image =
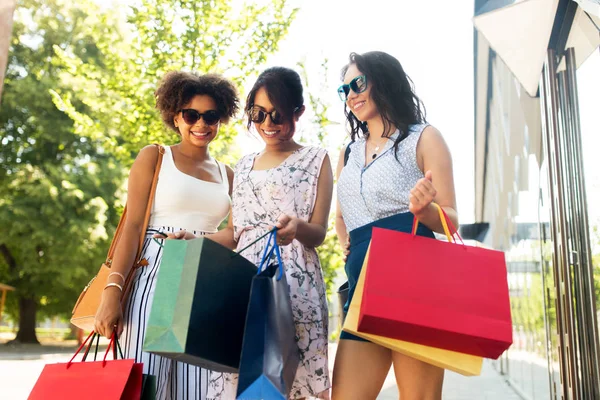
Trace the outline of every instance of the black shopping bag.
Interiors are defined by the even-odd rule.
[[[205,238],[191,240],[166,240],[149,319],[144,339],[143,350],[155,354],[219,372],[237,372],[239,362],[249,297],[252,280],[257,271],[257,267],[242,256],[215,242]]]
[[[156,400],[157,392],[157,380],[155,375],[144,374],[142,380],[142,391],[140,400]]]
[[[275,231],[269,238],[258,273],[253,279],[251,289],[239,371],[239,380],[236,398],[242,400],[261,399],[287,399],[292,388],[299,362],[299,352],[295,338],[296,333],[288,286],[278,247],[275,243]],[[269,263],[274,252],[278,263]]]

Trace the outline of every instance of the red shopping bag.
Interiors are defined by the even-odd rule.
[[[415,219],[412,234],[377,228],[373,229],[366,279],[358,326],[358,331],[425,345],[488,358],[497,359],[512,343],[512,326],[506,266],[503,252],[452,243],[454,234],[458,235],[454,227],[452,236],[447,226],[450,221],[438,205],[440,214],[449,242],[414,235],[418,223]]]
[[[85,362],[86,357],[93,343],[92,339],[84,355],[84,362],[73,362],[73,360],[94,334],[93,332],[80,347],[68,363],[49,364],[45,366],[27,400],[78,400],[82,399],[91,400],[139,400],[141,395],[143,364],[137,363],[132,359],[116,360],[115,337],[112,338],[102,361]],[[105,360],[112,346],[114,350],[115,360]]]

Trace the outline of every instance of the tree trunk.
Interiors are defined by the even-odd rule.
[[[83,331],[79,328],[72,324],[70,324],[70,331],[69,335],[64,339],[69,340],[77,340],[79,346],[83,343]]]
[[[18,300],[19,302],[19,329],[14,342],[39,344],[35,331],[36,323],[37,302],[32,298],[24,298],[19,296]]]

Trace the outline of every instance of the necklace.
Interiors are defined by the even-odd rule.
[[[378,144],[377,144],[372,155],[372,160],[374,160],[377,156],[377,154],[383,141],[382,141]],[[387,140],[387,137],[382,137],[382,139]]]

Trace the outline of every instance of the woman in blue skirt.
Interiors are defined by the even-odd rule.
[[[348,65],[342,69],[343,85],[337,90],[341,100],[345,102],[345,112],[352,140],[341,152],[337,169],[338,183],[338,200],[336,229],[340,242],[345,244],[346,263],[345,268],[349,284],[349,299],[343,309],[348,310],[370,241],[373,226],[407,232],[411,231],[413,218],[417,217],[420,222],[417,234],[434,238],[433,231],[444,232],[434,201],[444,209],[455,226],[458,226],[451,156],[448,148],[439,131],[426,123],[424,106],[414,92],[411,82],[397,59],[383,52],[370,52],[361,55],[352,53]],[[342,331],[333,370],[333,400],[375,400],[392,364],[402,400],[441,400],[444,370],[357,337]]]

